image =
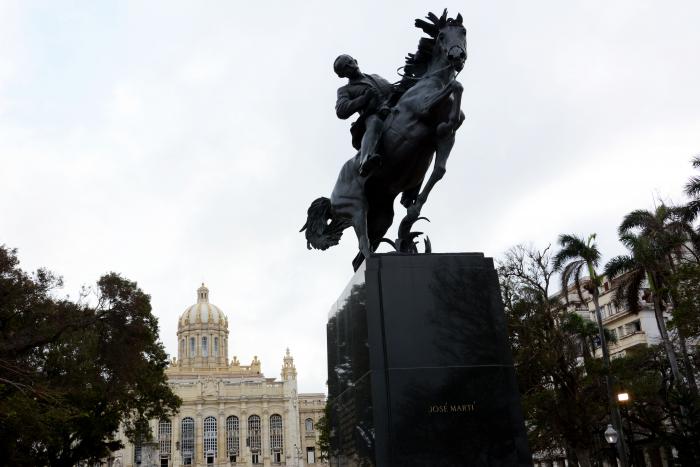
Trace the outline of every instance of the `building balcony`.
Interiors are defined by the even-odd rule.
[[[616,356],[623,356],[624,352],[639,345],[648,345],[649,343],[648,337],[644,331],[637,331],[621,337],[616,343],[612,343],[608,345],[609,352],[613,358]],[[599,347],[596,351],[596,357],[598,358],[602,357],[602,352]]]
[[[604,325],[608,324],[617,320],[624,317],[628,316],[630,313],[630,311],[625,309],[621,309],[616,312],[616,313],[609,315],[604,314],[602,317],[602,321]]]

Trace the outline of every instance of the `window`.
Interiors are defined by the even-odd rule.
[[[252,456],[252,463],[255,464],[259,464],[259,454],[257,453],[253,453]]]
[[[247,444],[253,452],[259,452],[261,448],[261,420],[259,416],[255,415],[251,415],[248,420],[248,440]]]
[[[238,456],[239,448],[239,421],[238,417],[234,416],[229,416],[226,421],[227,441],[227,451],[231,462],[236,462],[236,456]]]
[[[213,340],[213,356],[218,357],[219,355],[219,339],[218,337],[214,337]]]
[[[641,328],[640,321],[638,320],[629,323],[625,325],[625,331],[627,335],[632,334],[641,331]]]
[[[142,464],[142,444],[140,439],[135,443],[134,448],[134,463],[138,465]]]
[[[282,417],[277,414],[273,414],[270,418],[270,443],[271,451],[273,455],[273,459],[276,459],[275,462],[281,462],[281,456],[283,444],[283,428]]]
[[[192,463],[194,451],[194,441],[195,429],[194,420],[190,417],[182,419],[181,426],[181,449],[183,460],[183,464],[187,465],[191,465]]]
[[[216,418],[209,416],[204,419],[203,441],[204,455],[207,460],[207,463],[213,463],[213,459],[217,456],[217,425]],[[208,461],[211,457],[211,462]]]
[[[312,419],[310,418],[309,418],[305,420],[305,430],[308,432],[312,432],[314,429],[314,424]]]
[[[171,440],[172,426],[170,420],[160,420],[158,429],[159,449],[161,457],[168,456],[171,452]]]
[[[315,448],[313,447],[307,447],[307,464],[314,464],[315,462]]]
[[[201,355],[205,357],[209,356],[208,355],[208,338],[204,335],[201,339]]]
[[[190,357],[194,357],[196,352],[195,338],[191,336],[190,341]]]

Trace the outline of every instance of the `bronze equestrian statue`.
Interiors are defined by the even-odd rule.
[[[456,78],[466,62],[466,32],[461,15],[449,19],[446,11],[439,17],[430,12],[426,21],[417,18],[414,24],[429,36],[420,38],[417,52],[406,57],[403,78],[388,95],[376,90],[367,91],[367,102],[358,102],[352,112],[337,114],[343,119],[359,111],[363,126],[381,125],[377,140],[362,141],[357,154],[343,165],[330,198],[321,197],[313,201],[308,210],[307,221],[301,230],[306,231],[307,247],[324,250],[337,244],[344,230],[352,225],[358,238],[360,252],[353,261],[354,270],[377,248],[394,220],[393,201],[401,193],[401,204],[408,209],[400,224],[395,248],[402,252],[417,252],[411,227],[420,217],[421,210],[434,186],[445,174],[447,160],[455,140],[455,133],[465,118],[460,106],[463,88]],[[336,71],[340,76],[349,78],[349,87],[354,79],[360,80],[375,76],[361,74],[355,61],[354,65]],[[424,179],[434,157],[435,161],[432,172],[423,187]],[[365,139],[367,133],[365,128],[357,132]],[[362,97],[356,93],[348,96],[350,100]],[[374,107],[370,107],[370,99],[375,99]]]

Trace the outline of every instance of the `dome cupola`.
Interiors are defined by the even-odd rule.
[[[209,289],[203,284],[197,290],[197,302],[186,309],[180,317],[178,325],[178,329],[199,323],[220,325],[227,329],[227,319],[223,312],[215,305],[209,303]]]
[[[179,343],[178,359],[180,367],[205,368],[225,368],[227,364],[227,353],[228,321],[221,309],[209,302],[209,290],[203,283],[197,290],[197,302],[186,309],[179,318],[177,335]]]

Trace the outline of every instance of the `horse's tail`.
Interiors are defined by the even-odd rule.
[[[307,221],[299,232],[306,231],[305,234],[307,241],[307,248],[325,250],[330,247],[338,244],[344,230],[352,224],[348,219],[335,216],[332,210],[330,199],[321,196],[312,202],[307,212]]]

